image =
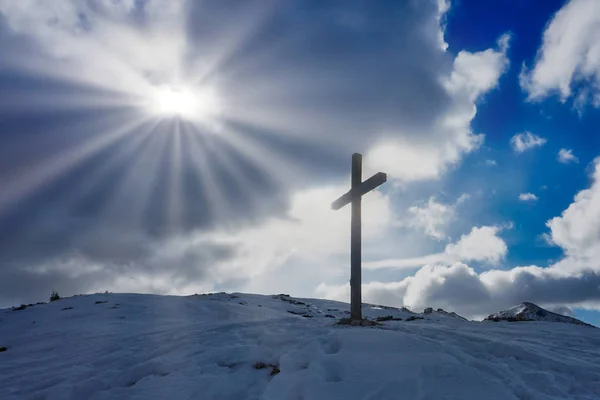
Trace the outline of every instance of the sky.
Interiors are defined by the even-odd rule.
[[[63,296],[101,291],[170,294],[234,291],[349,300],[349,208],[331,211],[331,202],[349,189],[351,153],[362,153],[364,179],[379,171],[388,173],[388,182],[363,198],[363,301],[421,309],[429,306],[453,311],[475,319],[526,301],[600,324],[600,157],[600,2],[596,0],[544,1],[409,0],[401,2],[339,1],[282,1],[60,0],[0,1],[0,307],[46,299],[54,288]]]

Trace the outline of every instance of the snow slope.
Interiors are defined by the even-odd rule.
[[[366,305],[363,312],[371,318],[390,316],[399,320],[389,320],[376,327],[335,326],[336,319],[347,315],[348,304],[331,301],[241,294],[198,295],[185,297],[128,294],[98,294],[68,298],[19,310],[0,310],[0,346],[8,349],[0,353],[0,399],[262,399],[266,400],[353,399],[600,399],[600,330],[577,325],[534,322],[523,324],[467,322],[441,312],[414,314],[409,311]]]
[[[495,321],[543,321],[550,322],[567,323],[579,325],[592,326],[574,318],[554,313],[544,309],[532,303],[524,302],[517,306],[490,315],[484,320]]]

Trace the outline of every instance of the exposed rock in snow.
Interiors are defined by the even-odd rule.
[[[511,322],[524,321],[537,321],[552,322],[567,323],[579,325],[592,326],[581,321],[575,318],[554,313],[544,309],[530,302],[524,302],[519,305],[490,315],[483,321],[507,321]]]

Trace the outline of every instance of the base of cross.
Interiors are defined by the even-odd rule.
[[[361,326],[373,326],[382,325],[382,324],[376,321],[365,319],[342,318],[335,324],[340,325]]]

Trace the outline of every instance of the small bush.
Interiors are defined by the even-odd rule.
[[[50,302],[56,301],[62,298],[60,296],[55,290],[53,290],[50,297]]]
[[[258,369],[262,369],[267,368],[268,365],[266,363],[262,362],[258,362],[254,364],[253,368]]]
[[[8,351],[7,350],[7,348],[5,347],[0,347],[0,352]]]
[[[272,370],[270,374],[272,376],[276,375],[280,373],[280,369],[279,364],[269,364],[262,362],[258,362],[253,365],[253,368],[258,369],[264,369],[268,367],[272,368]]]

